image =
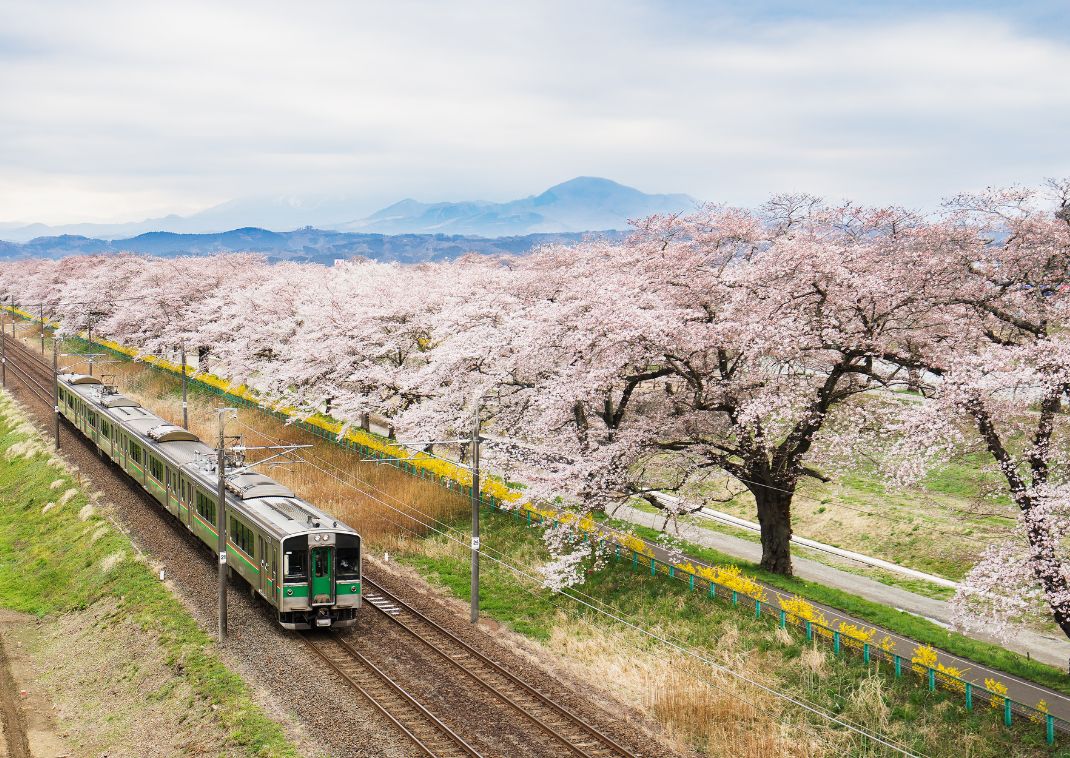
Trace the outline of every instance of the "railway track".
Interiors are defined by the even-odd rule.
[[[348,643],[332,633],[303,633],[302,638],[311,650],[324,661],[352,687],[364,695],[371,704],[400,729],[425,755],[437,758],[447,758],[452,756],[482,758],[480,753],[447,725],[429,711],[395,681]]]
[[[5,337],[4,341],[5,357],[5,370],[12,372],[32,394],[51,405],[55,404],[53,367],[24,346],[16,337]]]
[[[553,755],[569,755],[581,758],[635,758],[635,754],[477,650],[456,635],[365,576],[364,580],[366,605],[443,659],[465,677],[473,681],[506,709],[511,709],[555,747]],[[335,634],[305,633],[299,638],[344,681],[357,691],[402,732],[422,754],[439,758],[458,756],[482,757],[477,750],[358,650]],[[27,390],[48,406],[54,406],[52,366],[16,339],[5,340],[7,367]]]
[[[635,758],[635,754],[478,651],[459,637],[364,575],[363,580],[365,602],[476,682],[505,705],[515,710],[558,743],[560,749],[555,755],[573,755],[585,758]]]

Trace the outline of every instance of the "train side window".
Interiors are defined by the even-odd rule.
[[[230,534],[232,542],[248,555],[253,555],[253,551],[254,537],[251,529],[233,517],[230,520]]]
[[[102,436],[106,438],[110,438],[110,425],[106,420],[101,420],[100,425],[100,432]]]
[[[95,413],[89,412],[87,416],[88,425],[92,428],[96,429],[97,425],[97,417]]]
[[[337,548],[337,578],[340,580],[350,580],[359,579],[360,575],[359,570],[359,548]]]
[[[196,492],[196,508],[198,513],[210,523],[214,524],[216,519],[216,503],[212,500],[200,492]]]
[[[284,575],[286,581],[301,581],[307,579],[307,569],[306,558],[307,554],[303,551],[288,553],[284,554]]]
[[[157,481],[162,482],[164,478],[163,464],[157,459],[155,457],[149,456],[149,465],[150,473]]]
[[[142,463],[142,451],[140,446],[132,439],[129,442],[129,452],[132,460],[137,463]]]

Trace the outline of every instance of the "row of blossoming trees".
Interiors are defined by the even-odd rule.
[[[750,492],[757,507],[765,569],[790,575],[791,505],[801,479],[833,477],[850,458],[864,453],[881,459],[889,477],[907,485],[956,448],[984,450],[1021,514],[1014,538],[989,548],[958,594],[960,607],[1009,620],[1044,608],[1070,637],[1070,565],[1065,544],[1070,527],[1070,431],[1065,408],[1070,382],[1070,182],[1056,182],[1044,193],[1013,189],[956,197],[935,217],[895,208],[828,207],[808,196],[776,196],[758,212],[709,205],[690,215],[644,218],[623,243],[594,239],[571,247],[551,246],[517,258],[466,257],[453,262],[408,266],[352,261],[330,266],[271,264],[254,255],[159,259],[127,255],[20,261],[0,267],[0,292],[33,311],[39,306],[68,332],[92,330],[152,353],[168,353],[182,341],[217,373],[306,411],[324,410],[353,424],[367,411],[390,416],[404,437],[436,439],[466,434],[478,406],[488,429],[520,443],[489,445],[485,457],[527,485],[526,497],[556,499],[590,512],[636,497],[675,511],[702,503],[661,497],[714,477]],[[553,582],[564,583],[580,576],[584,547],[550,535],[559,559],[549,567]]]

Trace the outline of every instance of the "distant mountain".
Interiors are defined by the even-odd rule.
[[[381,234],[340,232],[309,227],[288,232],[276,232],[254,227],[247,227],[213,234],[180,234],[169,232],[151,232],[129,238],[109,241],[74,235],[39,237],[24,243],[0,242],[0,259],[15,259],[35,257],[57,258],[72,255],[131,252],[163,256],[202,255],[224,252],[261,252],[271,261],[291,261],[330,264],[339,259],[362,257],[374,260],[413,263],[453,259],[467,253],[492,254],[523,254],[538,246],[553,243],[574,243],[586,237],[587,233],[555,233],[506,236],[492,239],[474,236],[434,234],[385,235]],[[619,232],[606,232],[599,235],[616,239],[624,235]]]
[[[410,233],[445,233],[493,236],[592,230],[620,230],[628,228],[628,221],[657,213],[670,213],[694,208],[697,202],[684,194],[650,195],[607,179],[591,177],[579,177],[550,188],[541,194],[505,203],[482,202],[478,201],[427,203],[407,199],[383,209],[364,219],[337,225],[340,230],[377,232],[387,234]]]
[[[280,232],[310,225],[321,229],[386,234],[427,234],[476,235],[484,237],[520,236],[529,234],[627,229],[629,219],[693,208],[697,202],[685,194],[651,195],[606,179],[579,177],[555,186],[538,195],[503,203],[476,201],[426,203],[405,199],[366,217],[357,218],[362,200],[350,194],[257,196],[232,200],[185,217],[176,215],[118,224],[83,223],[59,225],[0,223],[0,240],[22,243],[41,237],[68,235],[98,239],[126,239],[150,232],[167,232],[187,234],[209,234],[250,227]]]

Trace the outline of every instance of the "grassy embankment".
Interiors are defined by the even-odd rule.
[[[580,589],[586,600],[643,628],[675,639],[735,671],[884,734],[922,754],[934,756],[980,756],[1064,754],[1065,748],[1046,748],[1042,725],[1027,722],[1005,729],[998,711],[983,703],[972,714],[961,707],[961,695],[929,692],[911,675],[897,681],[887,665],[865,665],[855,656],[834,657],[826,644],[808,643],[801,634],[780,630],[722,602],[712,601],[682,584],[632,571],[627,560],[591,575]],[[736,727],[754,729],[751,705],[774,714],[781,746],[807,744],[818,754],[880,754],[878,747],[769,697],[590,609],[587,605],[551,594],[494,561],[484,561],[481,597],[482,612],[565,655],[580,669],[626,692],[646,678],[650,690],[635,697],[688,743],[718,755],[724,748],[725,716],[737,718]],[[468,574],[465,545],[436,536],[404,541],[394,549],[398,559],[460,599],[468,600]],[[547,557],[537,533],[506,516],[492,515],[484,532],[489,551],[506,563],[523,567],[530,573]],[[808,593],[816,599],[852,605],[850,597],[806,582],[783,581],[784,589]]]
[[[583,591],[650,628],[674,633],[732,668],[895,736],[923,753],[937,755],[999,755],[1017,742],[1028,753],[1044,753],[1042,728],[1028,723],[1008,732],[987,708],[968,715],[948,695],[930,694],[911,681],[896,682],[762,624],[733,609],[691,595],[665,581],[613,568],[592,577]],[[559,598],[517,581],[512,574],[487,560],[484,575],[484,612],[569,660],[577,675],[599,683],[611,682],[623,701],[661,718],[683,742],[719,753],[727,750],[745,755],[871,753],[875,749],[840,731],[828,730],[799,712],[678,654],[667,654],[638,633],[615,627],[575,606],[561,608]],[[308,456],[326,466],[325,456],[357,483],[372,470],[376,483],[362,485],[364,500],[351,488],[306,466],[272,471],[300,493],[362,528],[369,523],[368,547],[391,553],[459,598],[467,598],[467,555],[464,546],[433,534],[414,537],[399,511],[416,510],[463,528],[464,503],[439,488],[410,478],[388,467],[354,463],[354,455],[254,411],[243,411],[242,424],[251,442],[284,437],[293,441],[311,441],[316,447]],[[898,632],[1035,680],[1066,688],[1058,672],[992,646],[974,642],[911,616],[811,583],[761,575],[783,589],[832,605]],[[513,525],[509,518],[491,517],[485,531],[484,543],[509,561],[531,569],[546,559],[536,532]],[[122,374],[121,386],[165,417],[177,417],[176,379],[128,362],[112,367]],[[220,403],[217,396],[194,394],[190,424],[205,434],[211,431],[212,408]],[[740,563],[695,547],[696,556],[717,563]],[[252,430],[262,430],[267,436],[257,441]]]
[[[109,641],[125,640],[160,657],[158,669],[151,672],[148,691],[136,692],[152,661],[128,660],[117,664],[120,677],[113,684],[111,697],[101,699],[89,716],[108,723],[106,730],[82,734],[95,754],[107,753],[110,748],[129,747],[127,740],[136,737],[122,730],[139,720],[130,710],[159,707],[200,720],[207,731],[218,730],[224,742],[214,744],[227,755],[296,756],[279,725],[267,718],[251,697],[245,682],[222,664],[211,641],[181,604],[138,557],[129,540],[112,526],[64,463],[54,455],[6,394],[0,394],[0,601],[0,606],[74,628],[88,640],[90,656],[100,656],[100,668],[108,656],[130,658],[125,650],[107,650]],[[173,740],[174,734],[140,735],[136,739]],[[64,682],[64,698],[79,690],[78,682]],[[132,695],[139,700],[123,703],[123,694]],[[75,735],[79,725],[69,725]]]

